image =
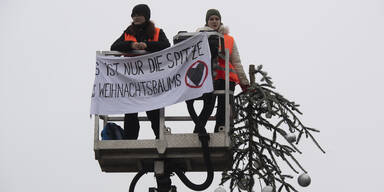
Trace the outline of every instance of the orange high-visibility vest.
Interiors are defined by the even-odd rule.
[[[218,59],[219,67],[215,70],[217,74],[216,75],[215,80],[220,79],[225,79],[225,59],[221,58]],[[225,48],[228,49],[229,49],[229,55],[231,55],[234,44],[234,40],[232,36],[225,34],[224,36],[224,40]],[[240,82],[237,74],[231,62],[229,60],[229,80],[238,84]]]
[[[158,41],[159,39],[160,28],[156,28],[155,26],[155,33],[153,39],[148,39],[148,41]],[[137,42],[137,39],[132,35],[125,33],[125,39],[123,40],[128,41],[132,41]]]

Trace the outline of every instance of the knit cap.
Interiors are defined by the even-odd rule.
[[[214,15],[218,16],[220,19],[221,21],[221,16],[220,12],[216,9],[209,9],[206,14],[206,24],[208,24],[208,21],[211,16]]]
[[[150,7],[149,9],[148,5],[144,4],[139,4],[135,6],[132,11],[131,17],[133,17],[135,15],[144,16],[146,21],[149,21],[150,17]]]

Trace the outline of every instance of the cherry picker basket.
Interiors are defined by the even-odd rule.
[[[124,120],[124,116],[95,115],[94,121],[94,145],[95,159],[98,161],[103,172],[137,172],[144,169],[153,172],[163,169],[164,164],[158,163],[165,160],[169,163],[186,171],[195,172],[205,171],[206,167],[203,156],[202,145],[199,140],[198,134],[190,133],[175,134],[165,127],[165,121],[181,121],[191,123],[192,119],[190,116],[164,116],[164,108],[160,110],[160,128],[159,139],[133,140],[100,140],[100,127],[104,127],[109,122],[120,122]],[[232,161],[231,142],[228,133],[230,128],[229,101],[229,95],[234,93],[229,90],[229,85],[228,78],[226,78],[226,90],[215,90],[213,94],[225,94],[226,98],[226,118],[225,127],[216,133],[209,133],[209,151],[214,171],[221,171],[230,169],[232,165]],[[223,42],[223,36],[216,32],[207,32],[209,36],[210,49],[214,58],[221,54],[226,60],[226,67],[225,71],[226,77],[229,77],[229,51],[224,49]],[[145,52],[136,51],[131,53],[124,53],[113,51],[98,51],[96,54],[106,56],[133,56],[145,54]],[[180,33],[174,37],[174,43],[178,43],[196,34],[197,33]],[[147,121],[147,117],[139,117],[139,121]],[[216,120],[213,116],[208,120]]]

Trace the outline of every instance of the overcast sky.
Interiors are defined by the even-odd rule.
[[[320,192],[327,191],[378,191],[382,189],[383,157],[383,117],[384,23],[384,0],[325,0],[319,1],[297,0],[209,1],[185,1],[69,0],[65,1],[45,0],[1,0],[0,7],[0,192],[22,192],[26,191],[45,192],[89,191],[96,192],[126,192],[134,174],[118,174],[102,173],[93,153],[93,120],[89,118],[90,100],[95,69],[95,50],[106,50],[131,22],[130,14],[133,6],[139,3],[147,3],[152,11],[151,19],[164,30],[170,42],[177,32],[182,30],[193,31],[204,24],[206,9],[218,8],[222,15],[222,22],[228,26],[238,45],[243,65],[247,72],[250,64],[263,65],[275,82],[278,92],[299,103],[304,114],[301,118],[306,125],[320,129],[322,133],[315,135],[328,153],[323,154],[310,142],[304,141],[299,147],[304,153],[298,157],[313,179],[308,188],[296,188],[302,191]],[[137,191],[146,191],[155,184],[153,174],[147,174],[138,182]],[[169,107],[169,114],[185,112],[185,104]],[[142,126],[141,138],[151,138],[152,134],[148,127]],[[174,176],[173,181],[180,191],[190,191]],[[188,175],[197,182],[205,178],[205,173]],[[217,173],[213,185],[206,191],[214,191],[221,177]],[[177,130],[182,128],[175,126],[171,130]]]

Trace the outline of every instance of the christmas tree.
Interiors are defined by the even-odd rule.
[[[249,71],[251,84],[247,91],[241,93],[235,96],[233,113],[234,124],[230,132],[233,145],[233,165],[232,169],[222,173],[222,178],[221,185],[229,180],[231,192],[236,189],[252,192],[255,184],[255,179],[258,179],[263,192],[282,191],[298,191],[294,186],[289,183],[294,177],[285,173],[281,168],[281,163],[285,163],[297,174],[304,172],[299,176],[298,181],[301,186],[307,186],[311,183],[307,172],[294,156],[301,153],[298,146],[303,136],[312,140],[315,145],[324,153],[325,153],[312,134],[320,131],[307,126],[297,117],[302,114],[296,103],[287,99],[282,95],[276,92],[270,76],[263,70],[261,65],[256,68],[252,64]]]

